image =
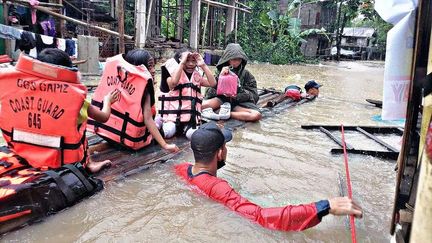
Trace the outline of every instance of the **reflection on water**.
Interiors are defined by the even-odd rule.
[[[250,69],[259,82],[259,86],[281,88],[290,83],[304,84],[310,78],[324,84],[319,99],[293,108],[255,124],[249,124],[246,128],[237,130],[234,139],[228,146],[227,164],[219,175],[229,181],[235,189],[252,201],[265,206],[280,206],[290,203],[306,203],[338,195],[337,172],[344,174],[343,159],[341,155],[330,155],[329,150],[338,146],[317,130],[304,130],[299,127],[303,124],[385,125],[370,118],[381,113],[379,109],[368,105],[363,101],[367,98],[380,99],[382,91],[383,68],[354,63],[340,63],[318,66],[296,66],[252,65]],[[141,173],[107,185],[105,190],[73,207],[34,225],[6,235],[3,240],[13,242],[134,242],[157,241],[264,242],[307,242],[311,241],[332,242],[350,242],[350,233],[345,227],[345,218],[325,217],[322,224],[305,232],[291,233],[267,230],[239,216],[220,205],[192,191],[173,174],[172,166],[176,163],[193,159],[189,150],[175,160],[155,166]],[[349,159],[354,197],[363,206],[365,213],[364,219],[356,221],[359,242],[387,242],[394,187],[394,162],[363,155],[350,155]],[[347,131],[346,142],[360,145],[363,149],[375,149],[378,145],[369,145],[370,141]],[[399,137],[381,136],[385,141],[399,148]]]

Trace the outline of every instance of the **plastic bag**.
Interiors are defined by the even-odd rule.
[[[230,71],[228,74],[219,76],[217,88],[217,95],[223,95],[227,97],[236,97],[237,95],[238,81],[238,76],[234,73]]]

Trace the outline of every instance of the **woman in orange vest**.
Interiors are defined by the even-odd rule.
[[[104,161],[100,163],[95,163],[90,161],[87,154],[87,143],[85,131],[88,116],[103,122],[110,116],[110,104],[117,100],[118,92],[114,91],[105,96],[106,101],[102,110],[96,109],[86,101],[87,88],[81,83],[77,70],[72,68],[72,62],[66,53],[58,49],[47,48],[38,55],[38,60],[24,55],[20,56],[16,66],[0,73],[0,96],[1,106],[0,127],[5,139],[12,151],[26,160],[32,167],[44,169],[52,169],[60,167],[66,164],[71,164],[80,162],[85,164],[87,169],[91,172],[96,172],[111,161]]]
[[[112,110],[112,115],[105,124],[90,119],[88,129],[99,135],[112,144],[134,150],[139,150],[151,144],[153,138],[159,143],[161,147],[171,152],[176,152],[180,149],[174,144],[169,144],[165,142],[158,129],[153,118],[152,110],[151,108],[155,102],[154,97],[153,78],[155,73],[154,66],[154,60],[148,51],[141,49],[136,49],[129,52],[125,55],[122,54],[109,58],[106,63],[101,79],[92,99],[92,104],[102,108],[103,102],[103,94],[109,91],[116,89],[120,89],[120,101],[113,105]]]
[[[201,86],[208,87],[216,87],[216,81],[210,70],[199,53],[192,53],[191,49],[185,48],[177,51],[174,57],[166,61],[162,66],[162,78],[160,86],[161,94],[158,99],[161,101],[159,113],[163,119],[163,125],[162,130],[166,138],[170,138],[180,131],[190,138],[193,132],[197,129],[201,122],[201,106],[203,97],[201,93]],[[198,67],[202,70],[197,69]]]
[[[130,63],[136,66],[144,65],[150,73],[152,77],[153,81],[152,83],[147,85],[145,93],[146,97],[144,103],[143,112],[144,110],[144,118],[146,125],[153,137],[163,148],[168,150],[172,152],[176,152],[180,149],[174,144],[167,144],[162,136],[159,131],[161,124],[157,124],[154,119],[156,116],[155,97],[154,84],[156,83],[155,78],[155,66],[156,62],[149,52],[143,49],[134,49],[126,54],[125,60]]]

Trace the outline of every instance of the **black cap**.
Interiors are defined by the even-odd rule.
[[[306,93],[309,89],[313,88],[317,88],[317,89],[321,87],[323,85],[318,84],[315,80],[311,80],[307,82],[304,87],[306,91]]]
[[[215,122],[209,122],[202,125],[192,134],[191,141],[191,147],[194,152],[207,153],[216,151],[222,147],[224,143],[226,143],[232,140],[232,132],[225,128],[220,128]]]

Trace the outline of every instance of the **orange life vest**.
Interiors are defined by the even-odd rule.
[[[78,125],[78,115],[86,97],[87,89],[80,81],[78,72],[67,68],[41,62],[25,55],[21,55],[15,67],[0,72],[0,96],[1,106],[0,127],[6,141],[13,152],[27,160],[30,165],[36,168],[46,167],[57,168],[65,164],[84,162],[86,158],[85,134],[86,122]]]
[[[178,124],[183,123],[189,123],[194,127],[200,124],[201,120],[201,106],[203,97],[201,93],[201,86],[200,82],[202,77],[198,71],[194,71],[189,81],[189,79],[183,70],[178,85],[167,93],[161,93],[159,99],[161,102],[159,113],[163,118],[164,122],[174,122]],[[172,78],[179,65],[174,59],[170,59],[161,67],[166,69],[170,74]]]
[[[103,137],[121,144],[129,148],[136,150],[144,147],[151,143],[152,137],[145,125],[142,106],[143,102],[145,89],[148,83],[152,78],[148,70],[143,66],[136,66],[131,64],[124,60],[121,54],[107,60],[103,74],[98,86],[95,92],[91,103],[96,106],[102,109],[104,96],[117,88],[120,92],[120,98],[118,102],[114,103],[111,107],[111,115],[108,121],[102,124],[89,118],[88,127],[90,130]]]

